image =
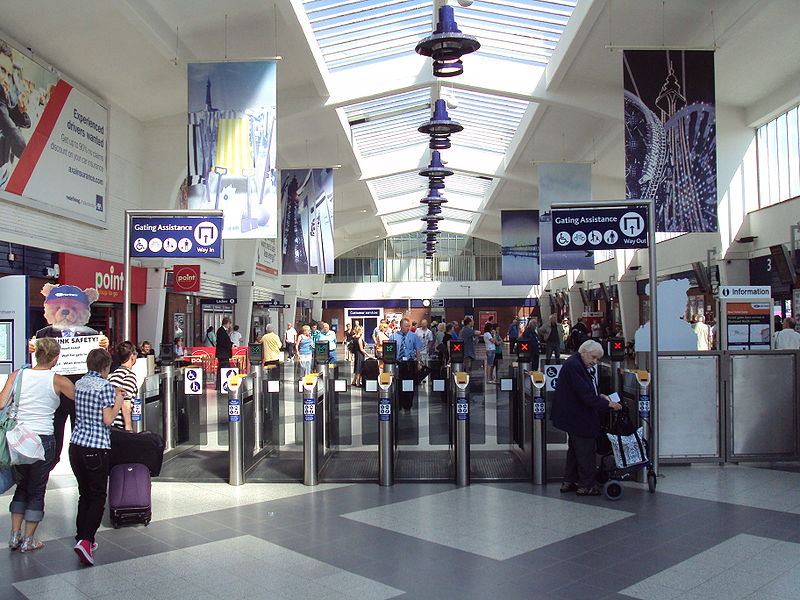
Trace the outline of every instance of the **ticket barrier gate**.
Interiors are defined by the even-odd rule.
[[[318,401],[315,391],[318,381],[319,373],[309,373],[302,379],[303,396],[303,484],[309,486],[313,486],[319,484],[319,474],[320,444],[318,438],[317,413]]]
[[[532,371],[528,373],[534,390],[533,401],[527,404],[532,407],[532,429],[531,466],[532,482],[536,485],[542,485],[546,483],[546,446],[545,421],[546,405],[542,394],[545,383],[544,373],[537,371]],[[526,414],[525,423],[531,423],[530,415]]]
[[[456,485],[461,486],[470,485],[470,440],[469,417],[469,401],[468,397],[469,375],[465,372],[459,370],[452,373],[455,395],[454,409],[455,413],[455,475]]]
[[[379,430],[379,486],[390,486],[394,484],[394,454],[395,450],[393,414],[395,402],[394,403],[393,375],[390,371],[379,374],[378,384],[379,390],[378,408]]]

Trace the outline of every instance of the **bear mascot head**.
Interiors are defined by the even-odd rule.
[[[45,334],[40,336],[37,331],[37,337],[67,337],[87,335],[95,335],[99,332],[86,325],[90,317],[90,304],[98,299],[99,295],[96,289],[90,288],[83,290],[75,286],[67,285],[54,285],[49,283],[44,285],[41,292],[44,297],[44,316],[49,325]]]

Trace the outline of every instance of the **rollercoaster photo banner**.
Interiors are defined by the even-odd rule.
[[[538,285],[540,281],[539,246],[539,211],[533,210],[502,210],[501,215],[502,265],[502,285]]]
[[[654,199],[656,210],[656,230],[662,232],[717,232],[717,191],[714,51],[696,50],[666,50],[627,50],[623,52],[624,74],[624,96],[626,199]]]
[[[591,163],[540,163],[538,169],[541,251],[541,268],[547,270],[594,270],[594,256],[591,251],[556,251],[553,244],[551,209],[552,203],[587,203],[591,201]]]
[[[334,213],[333,168],[303,169],[281,170],[281,202],[283,219],[281,240],[282,270],[283,274],[334,274]]]
[[[223,238],[277,238],[276,136],[276,66],[274,61],[248,61],[241,62],[189,63],[188,68],[188,142],[189,176],[180,198],[180,208],[199,209],[221,209],[224,213]]]

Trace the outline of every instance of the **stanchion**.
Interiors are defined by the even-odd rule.
[[[162,408],[163,430],[163,436],[166,452],[174,447],[173,425],[174,397],[173,379],[174,377],[174,367],[171,364],[167,365],[162,365],[161,374],[161,390]]]
[[[469,406],[467,392],[469,381],[469,376],[466,372],[460,371],[453,374],[455,387],[456,439],[455,449],[456,455],[456,485],[461,486],[470,485],[470,451],[469,428]]]
[[[303,442],[304,470],[303,485],[312,486],[319,484],[318,475],[317,439],[316,422],[316,406],[315,389],[317,381],[317,373],[310,373],[303,378],[302,383],[304,392],[303,399],[303,417],[304,421],[303,428],[304,437]]]
[[[228,380],[228,422],[229,444],[229,485],[238,486],[244,484],[243,439],[243,435],[241,419],[241,380],[247,375],[233,375]]]
[[[533,400],[533,411],[532,460],[532,482],[537,485],[542,485],[546,483],[546,439],[544,430],[546,405],[543,396],[543,388],[545,384],[545,378],[544,373],[537,371],[531,371],[529,374],[533,388],[534,393]]]
[[[379,389],[378,417],[379,421],[379,486],[390,486],[394,484],[394,462],[393,458],[394,444],[393,412],[392,392],[393,374],[384,372],[379,375],[378,383]]]

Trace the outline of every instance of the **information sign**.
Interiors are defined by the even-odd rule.
[[[315,417],[316,415],[315,410],[316,406],[316,402],[314,398],[305,398],[303,402],[303,409],[304,421],[315,421]]]
[[[131,409],[131,421],[137,422],[142,420],[142,399],[138,397],[134,398]]]
[[[235,397],[230,397],[228,404],[228,410],[229,422],[239,422],[241,418],[240,399]]]
[[[457,420],[467,420],[469,413],[469,405],[465,398],[459,398],[456,404],[456,410]]]
[[[221,233],[223,226],[223,216],[175,216],[171,217],[131,217],[130,244],[130,256],[138,258],[174,258],[179,259],[199,257],[208,258],[222,258],[222,242]]]
[[[545,402],[539,399],[541,401],[535,401],[533,404],[533,409],[534,419],[540,420],[545,418]]]
[[[184,369],[184,393],[187,395],[193,395],[200,394],[203,386],[203,368],[191,367]],[[227,378],[225,383],[227,384]]]
[[[644,248],[648,247],[647,207],[638,207],[558,210],[552,210],[552,231],[555,251],[581,251]]]
[[[650,395],[640,395],[638,404],[639,416],[646,419],[650,417],[651,406]]]
[[[239,368],[223,368],[221,376],[221,393],[230,393],[229,378],[239,374]]]
[[[751,300],[762,300],[771,298],[771,286],[719,286],[718,291],[718,296],[720,300],[728,301]]]
[[[391,399],[387,398],[379,398],[379,421],[391,421]]]
[[[548,365],[544,367],[545,380],[546,378],[545,391],[555,391],[557,384],[557,379],[562,365]]]

